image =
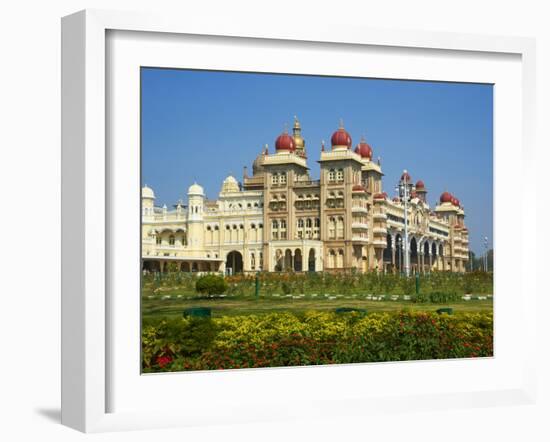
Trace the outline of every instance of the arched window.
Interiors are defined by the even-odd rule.
[[[279,179],[279,183],[282,184],[286,184],[287,180],[286,172],[282,172],[280,175]]]
[[[280,226],[282,229],[286,229],[286,220],[281,220],[280,222]]]
[[[156,238],[156,243],[157,245],[161,245],[162,243],[162,237],[159,235],[157,235]]]
[[[275,172],[272,176],[272,184],[278,184],[279,180],[278,174],[276,173]]]
[[[253,253],[251,253],[251,258],[250,256],[251,262],[251,270],[255,270],[255,254]]]
[[[263,224],[261,223],[257,226],[261,229],[263,228]]]
[[[175,237],[174,235],[170,235],[169,238],[169,245],[173,246],[174,244],[175,246]]]
[[[304,221],[301,217],[299,220],[298,218],[298,228],[303,228],[304,226]]]
[[[226,225],[226,230],[230,230],[230,225]]]
[[[315,226],[316,228],[320,227],[320,218],[315,218]]]
[[[344,221],[343,217],[339,216],[337,220],[337,237],[341,239],[344,237]]]
[[[214,230],[218,231],[219,230],[219,226],[217,224],[214,228]]]
[[[306,221],[306,226],[307,228],[311,228],[312,226],[312,221],[309,217]]]
[[[331,181],[335,181],[336,177],[336,171],[334,169],[330,169],[328,173],[328,180]]]
[[[237,229],[237,225],[233,225],[232,227],[234,231],[235,230]]]
[[[274,229],[278,229],[278,222],[277,220],[273,220],[272,223],[272,228]]]
[[[344,179],[344,173],[343,169],[338,169],[336,173],[336,177],[337,181],[343,181]]]
[[[250,226],[251,229],[256,229],[256,226],[253,222]]]
[[[330,217],[329,222],[329,238],[334,239],[336,238],[336,222],[334,217]]]
[[[242,224],[240,224],[239,227],[239,229],[243,230],[244,229],[244,225]]]

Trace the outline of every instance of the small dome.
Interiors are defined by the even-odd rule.
[[[373,196],[374,199],[382,200],[387,198],[387,193],[385,192],[381,192],[383,193],[378,193]]]
[[[142,198],[153,199],[155,199],[155,195],[152,189],[146,185],[143,187],[142,188]]]
[[[331,140],[331,144],[333,148],[336,146],[344,146],[349,149],[352,145],[352,139],[348,132],[344,128],[341,122],[339,129],[332,134]]]
[[[453,198],[453,196],[448,192],[443,192],[440,197],[440,201],[441,203],[445,203],[452,202]]]
[[[425,189],[425,185],[423,181],[422,180],[418,180],[415,186],[417,190],[423,190]]]
[[[366,141],[362,138],[360,143],[356,146],[355,151],[358,154],[363,158],[368,158],[369,160],[372,159],[373,151],[373,150],[370,145],[366,143]]]
[[[400,201],[399,197],[395,196],[392,200],[394,202],[398,202]]]
[[[188,195],[195,195],[204,196],[204,188],[195,182],[194,184],[189,187],[188,191]]]
[[[411,183],[412,181],[410,174],[406,171],[401,175],[401,181],[406,181],[407,183]]]
[[[275,145],[276,151],[287,151],[291,152],[295,151],[296,148],[294,138],[287,133],[285,132],[280,135],[276,138]]]
[[[357,184],[353,186],[352,191],[365,191],[365,189],[362,185],[358,184]]]
[[[228,175],[223,182],[221,191],[222,193],[226,193],[239,192],[240,190],[238,181],[231,175]]]
[[[451,202],[453,205],[458,207],[459,205],[459,200],[455,197],[453,195]]]

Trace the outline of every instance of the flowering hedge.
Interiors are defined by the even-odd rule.
[[[332,313],[310,312],[300,315],[288,313],[275,313],[263,315],[231,316],[209,319],[186,318],[149,320],[143,324],[142,341],[142,359],[144,372],[245,368],[413,360],[481,357],[493,355],[493,318],[491,313],[463,313],[451,315],[428,312],[401,312],[364,314],[357,313]]]
[[[392,274],[379,274],[375,272],[363,273],[350,271],[332,274],[327,272],[293,273],[279,272],[281,273],[265,272],[259,273],[261,295],[284,294],[345,294],[402,295],[413,295],[415,291],[415,279]],[[464,294],[493,294],[493,273],[479,272],[474,272],[462,274],[447,272],[434,272],[429,275],[420,275],[420,289],[422,294],[427,296],[434,293],[457,297]],[[143,286],[146,292],[164,288],[176,288],[183,293],[194,294],[197,275],[190,273],[175,272],[161,275],[150,274],[143,277]],[[235,296],[255,296],[255,274],[240,274],[233,276],[228,276],[224,278],[228,285],[227,294]]]

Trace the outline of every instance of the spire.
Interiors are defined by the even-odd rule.
[[[344,129],[344,123],[342,118],[340,118],[339,121],[339,129]]]
[[[324,152],[325,152],[325,142],[326,141],[322,140],[321,145],[321,151]]]

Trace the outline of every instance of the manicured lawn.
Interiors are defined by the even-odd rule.
[[[184,309],[191,307],[211,307],[213,317],[258,314],[264,314],[276,312],[287,312],[298,313],[306,311],[323,311],[328,312],[340,307],[348,307],[365,309],[370,312],[409,310],[416,311],[434,311],[442,307],[452,307],[455,312],[487,312],[493,310],[493,299],[462,301],[444,304],[426,303],[416,303],[401,299],[396,301],[388,300],[373,300],[365,299],[365,296],[339,296],[334,299],[320,295],[316,296],[308,295],[302,298],[278,296],[261,297],[257,300],[252,297],[228,297],[211,299],[196,297],[188,299],[181,294],[179,299],[174,291],[170,299],[161,299],[163,296],[155,296],[152,300],[146,295],[142,297],[142,314],[144,318],[181,316]]]

